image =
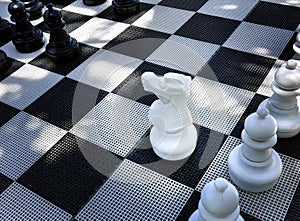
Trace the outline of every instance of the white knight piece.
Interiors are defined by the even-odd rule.
[[[181,160],[191,155],[195,149],[197,140],[197,132],[195,126],[193,125],[192,118],[187,106],[187,99],[190,94],[190,89],[191,77],[175,73],[168,73],[161,77],[157,76],[152,72],[145,72],[142,76],[142,81],[144,89],[155,94],[160,99],[157,100],[151,105],[149,113],[149,119],[153,126],[150,135],[150,139],[154,152],[160,157],[167,160]]]

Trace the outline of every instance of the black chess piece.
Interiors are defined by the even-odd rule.
[[[12,35],[11,29],[11,25],[7,20],[3,19],[0,16],[0,34],[1,38],[0,42],[4,42],[11,39]]]
[[[44,20],[50,30],[50,38],[49,42],[46,47],[46,52],[50,58],[51,58],[57,61],[64,61],[68,59],[73,57],[78,54],[78,44],[77,40],[69,36],[65,30],[63,29],[65,25],[65,21],[63,20],[62,15],[60,10],[55,9],[51,3],[47,4],[47,6],[48,10],[44,13]]]
[[[10,65],[10,60],[8,60],[6,53],[4,51],[0,50],[0,73],[4,70],[8,68]]]
[[[23,2],[17,0],[13,0],[8,6],[8,10],[11,15],[11,20],[16,23],[15,27],[15,31],[13,34],[12,41],[18,51],[22,53],[30,53],[35,51],[43,47],[44,43],[44,41],[43,32],[39,29],[35,27],[30,23],[29,18],[29,14],[26,10],[25,6]]]
[[[83,0],[83,3],[88,6],[95,6],[103,4],[103,3],[107,1],[105,0]]]
[[[41,18],[43,14],[43,4],[37,0],[21,0],[25,5],[27,11],[28,11],[30,15],[29,20],[35,20]]]
[[[112,6],[116,14],[119,15],[129,16],[135,14],[139,12],[139,0],[113,0],[112,2]]]

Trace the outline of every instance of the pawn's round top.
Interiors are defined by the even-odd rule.
[[[217,178],[217,179],[206,184],[201,193],[201,202],[204,208],[211,213],[218,216],[224,216],[228,215],[232,213],[237,209],[239,202],[239,198],[238,193],[235,187],[225,179],[223,178]]]
[[[13,0],[8,6],[8,10],[10,14],[11,14],[13,18],[14,17],[18,18],[19,17],[23,17],[25,15],[26,17],[26,7],[24,3],[20,1],[16,0]]]
[[[46,10],[43,16],[44,18],[45,23],[51,28],[60,27],[65,24],[64,23],[62,20],[62,15],[61,11],[55,8],[52,7],[54,6],[50,3],[48,3],[46,7],[49,9],[47,10]]]
[[[270,115],[268,110],[265,108],[261,108],[256,111],[258,112],[253,113],[246,118],[245,123],[245,130],[248,135],[253,139],[259,141],[265,141],[269,139],[275,135],[277,131],[277,123],[275,119]]]
[[[299,88],[300,88],[300,70],[296,68],[297,66],[297,62],[293,60],[289,60],[288,62],[280,67],[275,74],[275,81],[278,85],[280,87],[283,89],[288,90],[295,90]]]

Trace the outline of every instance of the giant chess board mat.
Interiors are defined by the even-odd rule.
[[[260,103],[272,95],[271,86],[275,72],[281,65],[295,55],[292,46],[300,29],[300,2],[293,0],[141,0],[139,13],[129,17],[115,16],[109,0],[100,6],[90,7],[84,6],[81,0],[54,1],[54,6],[61,9],[66,23],[66,31],[79,42],[80,56],[65,63],[52,62],[46,55],[45,47],[33,53],[20,54],[10,41],[2,41],[0,35],[0,49],[5,51],[12,62],[11,67],[0,75],[0,220],[172,220],[185,221],[197,208],[204,184],[219,177],[228,178],[227,158],[231,150],[241,143],[241,134],[245,118],[256,110]],[[191,92],[188,103],[198,134],[196,150],[190,157],[179,161],[162,160],[154,154],[149,139],[150,124],[147,115],[150,106],[158,97],[144,91],[141,81],[141,74],[146,71],[152,71],[159,75],[169,72],[181,73],[192,77]],[[287,139],[280,139],[274,148],[279,154],[283,163],[283,172],[274,189],[261,193],[249,193],[239,189],[241,214],[246,221],[300,221],[300,135]],[[0,17],[11,21],[7,10],[8,0],[0,0]],[[49,39],[49,31],[41,18],[32,23],[43,30],[47,43]]]

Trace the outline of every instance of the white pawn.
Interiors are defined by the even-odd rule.
[[[296,41],[293,45],[293,50],[295,51],[296,55],[294,58],[297,60],[300,60],[300,33],[298,33],[296,37]]]
[[[274,93],[270,98],[262,102],[259,107],[262,108],[267,108],[272,116],[276,119],[278,128],[277,134],[279,138],[288,138],[297,135],[300,131],[300,116],[297,98],[300,94],[300,71],[297,67],[297,62],[294,60],[289,60],[288,62],[280,67],[275,74],[275,80],[272,84],[272,89]]]
[[[243,143],[233,149],[228,158],[228,164],[229,174],[233,182],[242,189],[251,192],[260,192],[268,190],[274,186],[278,180],[282,171],[282,163],[279,155],[271,148],[277,143],[277,137],[276,133],[277,127],[276,120],[269,114],[267,109],[262,108],[257,110],[257,112],[252,114],[246,118],[245,124],[245,128],[242,132],[242,137]]]
[[[201,200],[199,201],[198,208],[191,216],[188,221],[243,221],[243,218],[240,216],[239,197],[238,193],[235,187],[224,178],[217,178],[217,179],[206,184],[201,193]]]
[[[153,72],[145,72],[141,77],[144,89],[155,94],[160,99],[157,100],[151,105],[149,113],[149,119],[153,126],[150,133],[150,141],[153,147],[154,152],[160,157],[167,160],[181,160],[191,155],[195,149],[197,140],[197,132],[195,126],[193,125],[192,118],[187,106],[187,99],[190,94],[190,89],[191,77],[175,73],[168,73],[161,77],[156,76]]]

